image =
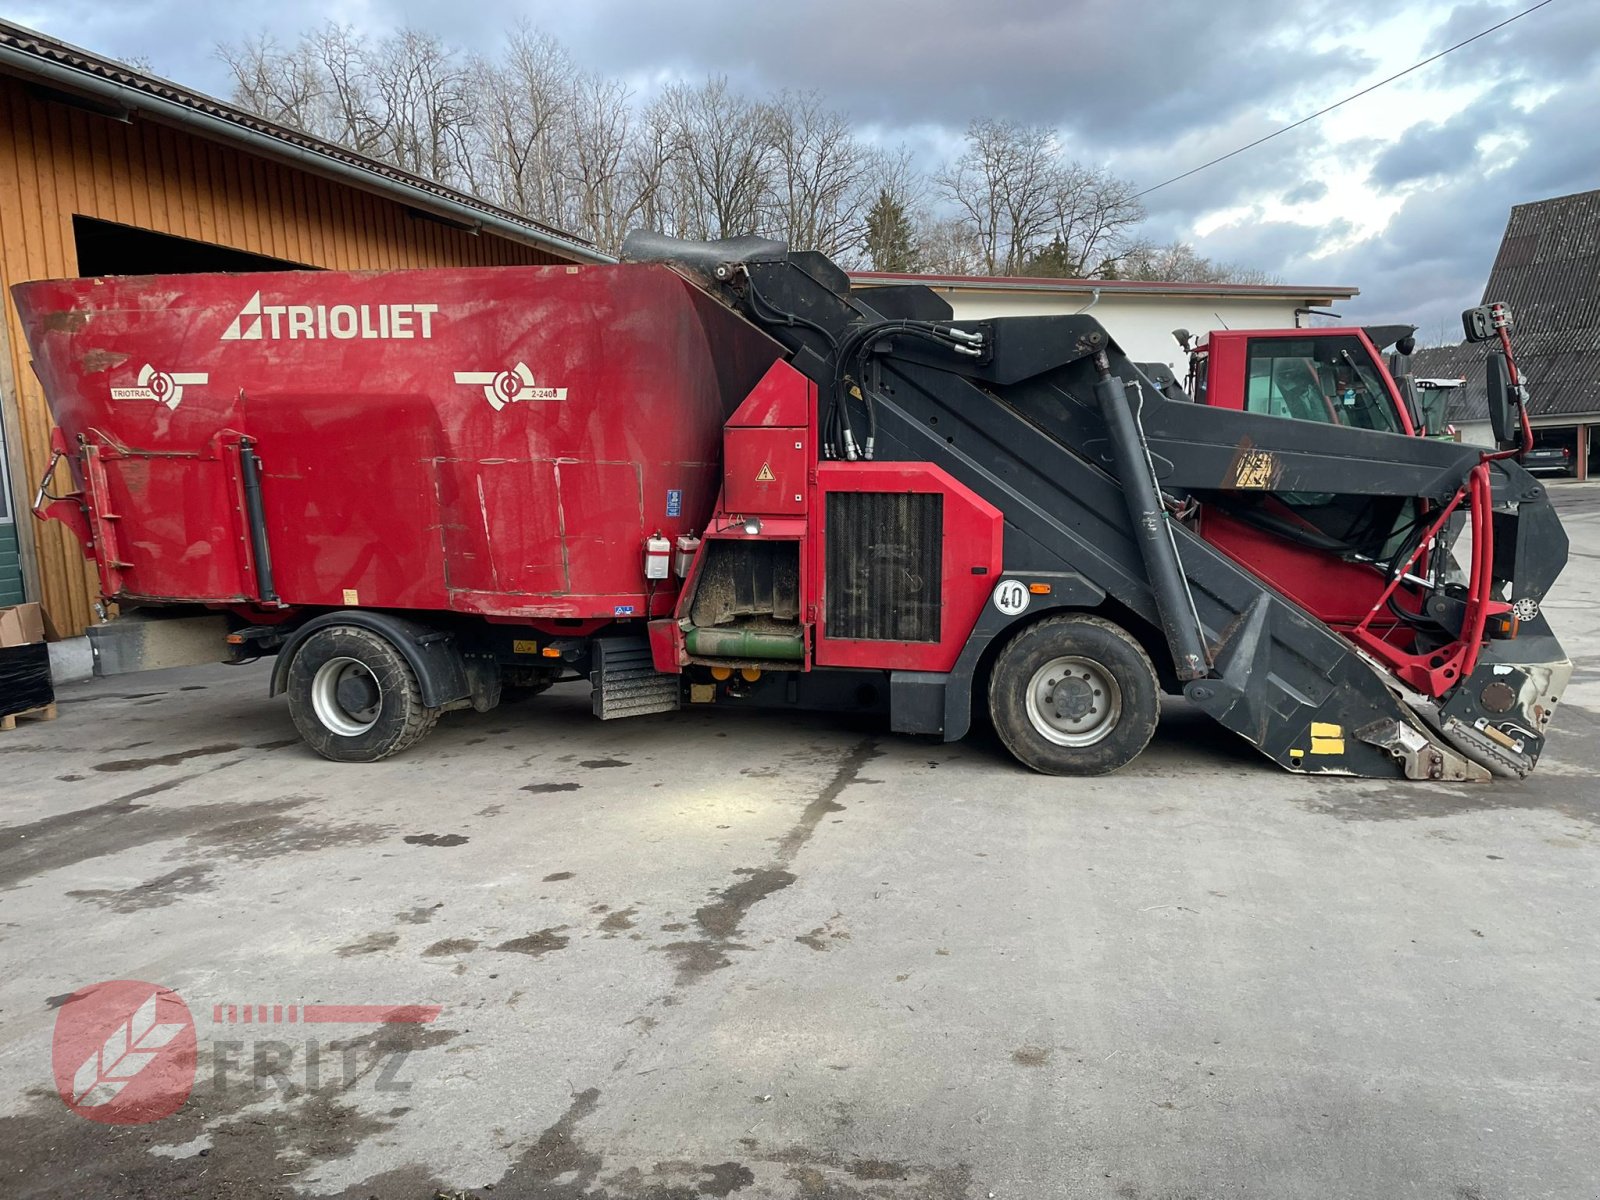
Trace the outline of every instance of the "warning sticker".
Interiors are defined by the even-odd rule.
[[[1234,487],[1241,489],[1270,489],[1273,485],[1278,473],[1277,463],[1270,451],[1250,450],[1239,456],[1235,469]]]
[[[774,481],[775,477],[772,471],[769,463],[763,463],[756,477],[756,481]]]

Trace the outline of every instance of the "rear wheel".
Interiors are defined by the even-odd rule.
[[[1115,770],[1138,756],[1152,737],[1159,714],[1159,688],[1155,670],[1140,644],[1121,627],[1096,617],[1076,614],[1046,618],[1021,631],[1001,650],[990,675],[989,704],[995,730],[1017,760],[1042,773],[1064,775],[1097,775]]]
[[[323,757],[342,762],[371,762],[386,758],[412,745],[433,728],[441,710],[424,706],[415,673],[396,647],[376,632],[350,625],[336,625],[317,630],[300,646],[289,669],[287,691],[291,717],[305,741]]]

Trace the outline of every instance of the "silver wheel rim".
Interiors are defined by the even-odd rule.
[[[311,692],[312,706],[319,723],[335,734],[346,737],[359,736],[374,727],[378,720],[382,706],[381,687],[372,670],[357,659],[341,656],[329,660],[319,667],[312,681]],[[370,681],[379,698],[367,708],[351,711],[338,696],[340,684],[350,678],[362,676]]]
[[[1064,656],[1052,660],[1039,668],[1028,682],[1026,693],[1026,710],[1030,723],[1039,734],[1057,745],[1076,748],[1092,745],[1106,737],[1117,724],[1122,710],[1121,689],[1112,673],[1100,663],[1080,656]]]

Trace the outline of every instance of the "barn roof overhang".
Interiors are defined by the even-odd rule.
[[[606,263],[615,260],[585,240],[441,184],[247,112],[226,103],[0,19],[0,73],[16,76],[43,90],[46,96],[122,121],[149,120],[221,142],[401,203],[424,215],[475,232],[486,232],[578,261]]]

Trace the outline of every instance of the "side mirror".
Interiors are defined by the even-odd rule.
[[[1471,344],[1497,339],[1501,328],[1509,328],[1511,324],[1511,313],[1509,307],[1502,303],[1495,303],[1464,310],[1462,317],[1465,340]]]
[[[1515,412],[1506,360],[1502,353],[1495,351],[1486,356],[1486,388],[1488,415],[1495,440],[1498,446],[1503,449],[1518,445],[1521,439],[1520,423]]]
[[[1407,336],[1398,340],[1395,344],[1395,349],[1397,353],[1408,358],[1415,351],[1416,345],[1416,341],[1414,336]]]

